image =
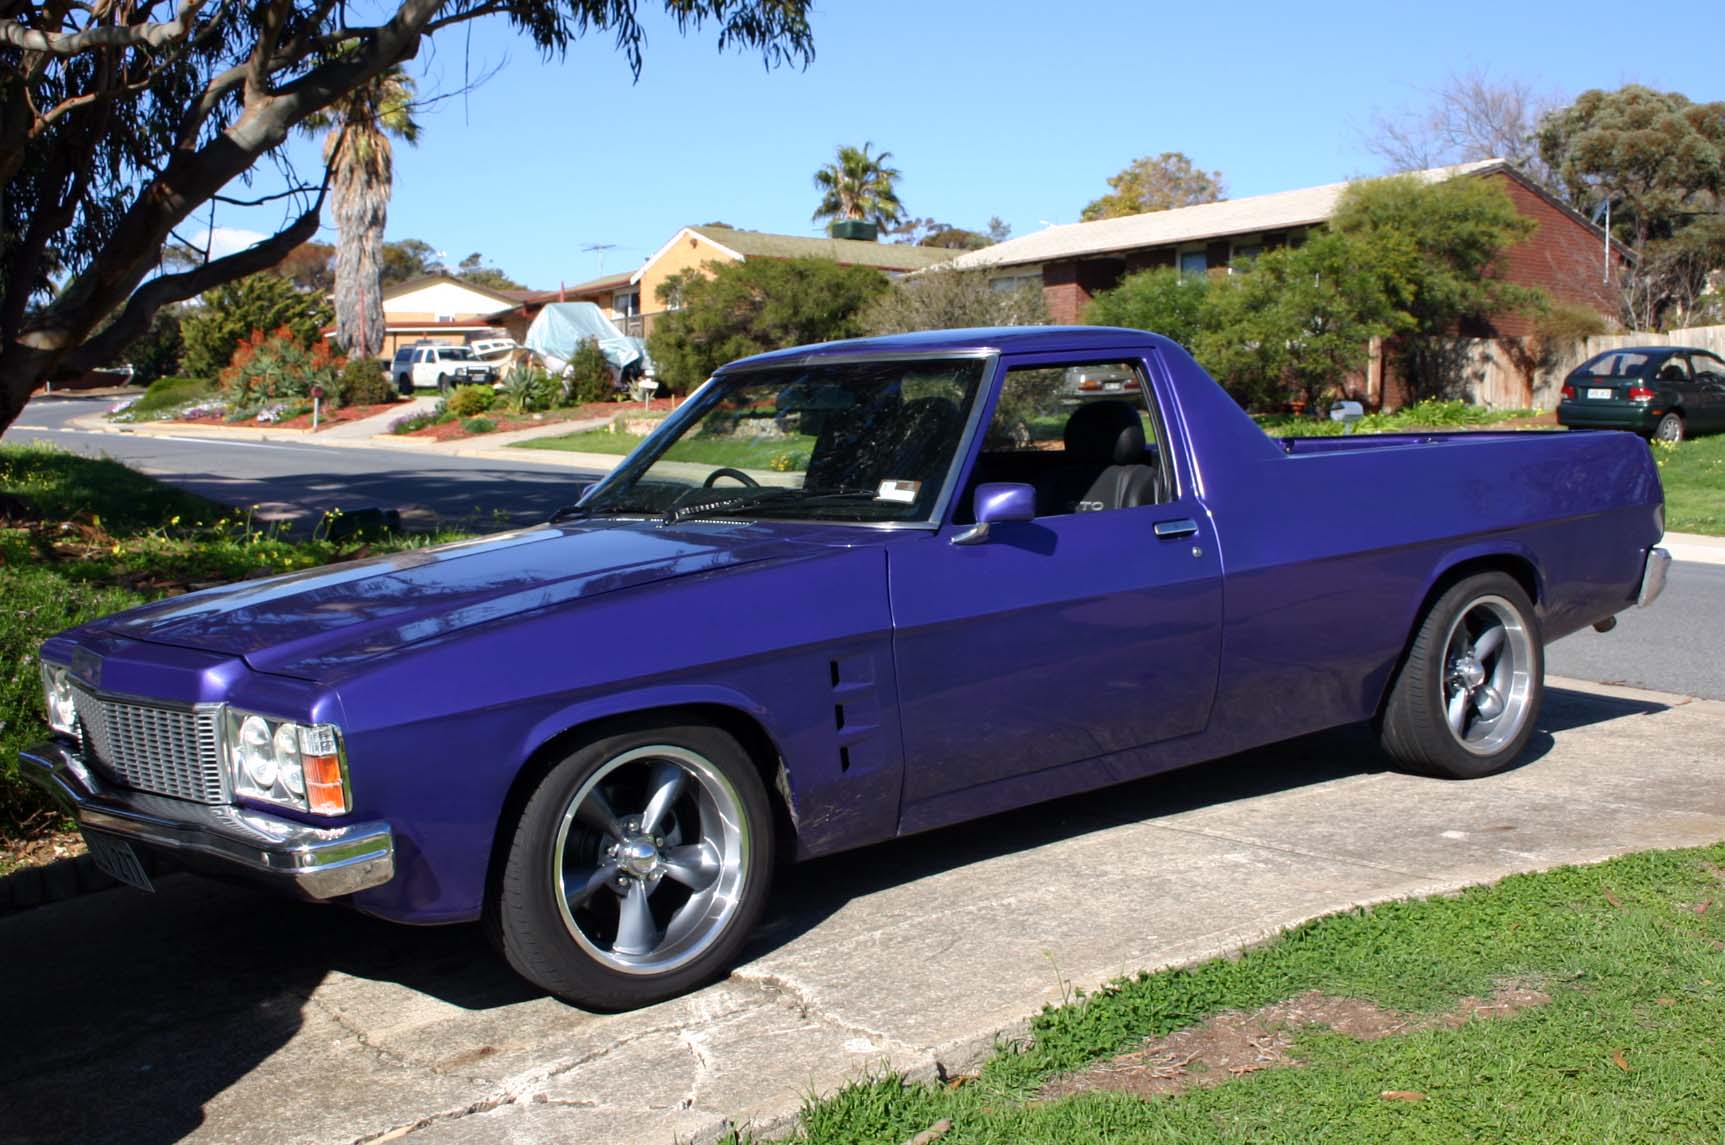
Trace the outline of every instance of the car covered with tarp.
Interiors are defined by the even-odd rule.
[[[522,344],[540,356],[554,375],[562,373],[583,341],[593,339],[621,382],[653,374],[652,365],[643,340],[623,334],[598,305],[588,302],[559,302],[545,305],[529,326]]]

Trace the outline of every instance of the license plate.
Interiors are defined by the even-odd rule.
[[[96,865],[102,872],[119,882],[143,891],[153,892],[154,888],[135,850],[127,842],[98,833],[85,832],[85,841]]]
[[[1591,400],[1611,399],[1614,395],[1614,390],[1607,388],[1590,388],[1586,390],[1586,397]]]

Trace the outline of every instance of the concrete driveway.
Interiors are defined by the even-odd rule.
[[[807,865],[786,873],[749,960],[729,980],[689,997],[634,1014],[595,1016],[531,993],[494,958],[475,927],[415,931],[178,875],[152,897],[117,890],[1,918],[0,1124],[8,1141],[342,1143],[404,1138],[412,1142],[665,1142],[713,1137],[730,1116],[762,1128],[785,1123],[806,1096],[888,1063],[915,1072],[963,1072],[1045,1003],[1127,972],[1222,954],[1319,913],[1647,848],[1695,845],[1725,839],[1725,704],[1555,679],[1529,760],[1509,773],[1463,784],[1384,773],[1369,736],[1356,728]]]

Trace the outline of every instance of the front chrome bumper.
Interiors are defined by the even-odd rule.
[[[1668,551],[1659,547],[1649,549],[1637,597],[1637,606],[1648,607],[1660,596],[1665,586],[1669,567],[1672,558]]]
[[[90,772],[76,752],[69,745],[49,741],[19,753],[22,775],[53,795],[81,827],[168,852],[217,860],[219,864],[315,899],[329,899],[387,883],[394,873],[394,836],[387,822],[367,822],[326,829],[232,805],[207,805],[109,787]]]

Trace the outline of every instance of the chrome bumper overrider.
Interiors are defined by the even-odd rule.
[[[46,742],[19,753],[23,776],[50,792],[84,828],[168,851],[208,857],[320,900],[357,892],[387,882],[394,874],[394,839],[388,823],[372,822],[323,828],[231,805],[207,805],[110,787],[91,773],[75,751],[64,743]]]
[[[1668,551],[1659,547],[1654,547],[1649,550],[1637,598],[1638,607],[1647,607],[1657,599],[1664,589],[1671,557]]]

